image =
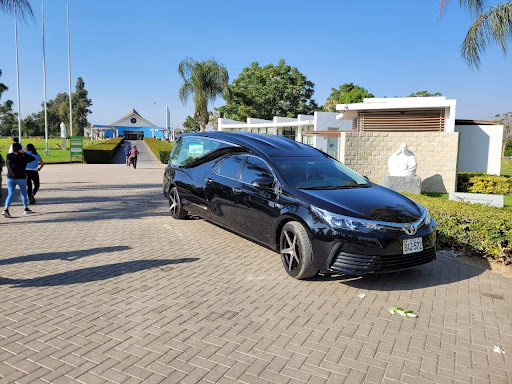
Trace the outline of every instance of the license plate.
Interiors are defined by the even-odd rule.
[[[403,242],[403,254],[409,254],[423,251],[423,245],[422,238],[414,238],[410,239],[404,239]]]

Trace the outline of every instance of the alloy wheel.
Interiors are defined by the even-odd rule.
[[[174,188],[173,188],[170,193],[169,196],[170,212],[173,217],[176,217],[179,206],[179,198],[177,190]]]
[[[288,271],[292,271],[294,269],[299,267],[300,263],[300,254],[299,245],[297,240],[297,236],[294,232],[287,230],[283,232],[284,236],[282,238],[281,250],[280,252],[284,263]]]

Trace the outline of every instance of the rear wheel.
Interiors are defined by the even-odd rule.
[[[173,218],[178,219],[182,219],[186,217],[187,213],[182,207],[178,191],[176,187],[172,187],[169,193],[169,199],[170,213]]]
[[[317,269],[312,266],[313,262],[312,257],[312,249],[311,242],[303,225],[295,221],[285,223],[280,236],[280,253],[284,268],[290,276],[299,279],[305,279],[316,275]]]

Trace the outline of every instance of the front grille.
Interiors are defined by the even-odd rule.
[[[399,271],[422,265],[430,262],[436,259],[435,247],[431,247],[420,252],[406,255],[401,254],[397,255],[375,256],[350,254],[342,252],[339,252],[334,259],[330,267],[332,271],[350,274],[378,273]]]

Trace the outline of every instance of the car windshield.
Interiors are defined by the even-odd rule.
[[[368,182],[364,177],[353,171],[337,161],[327,157],[274,157],[272,159],[277,168],[289,184],[300,189],[337,189],[369,186]]]

